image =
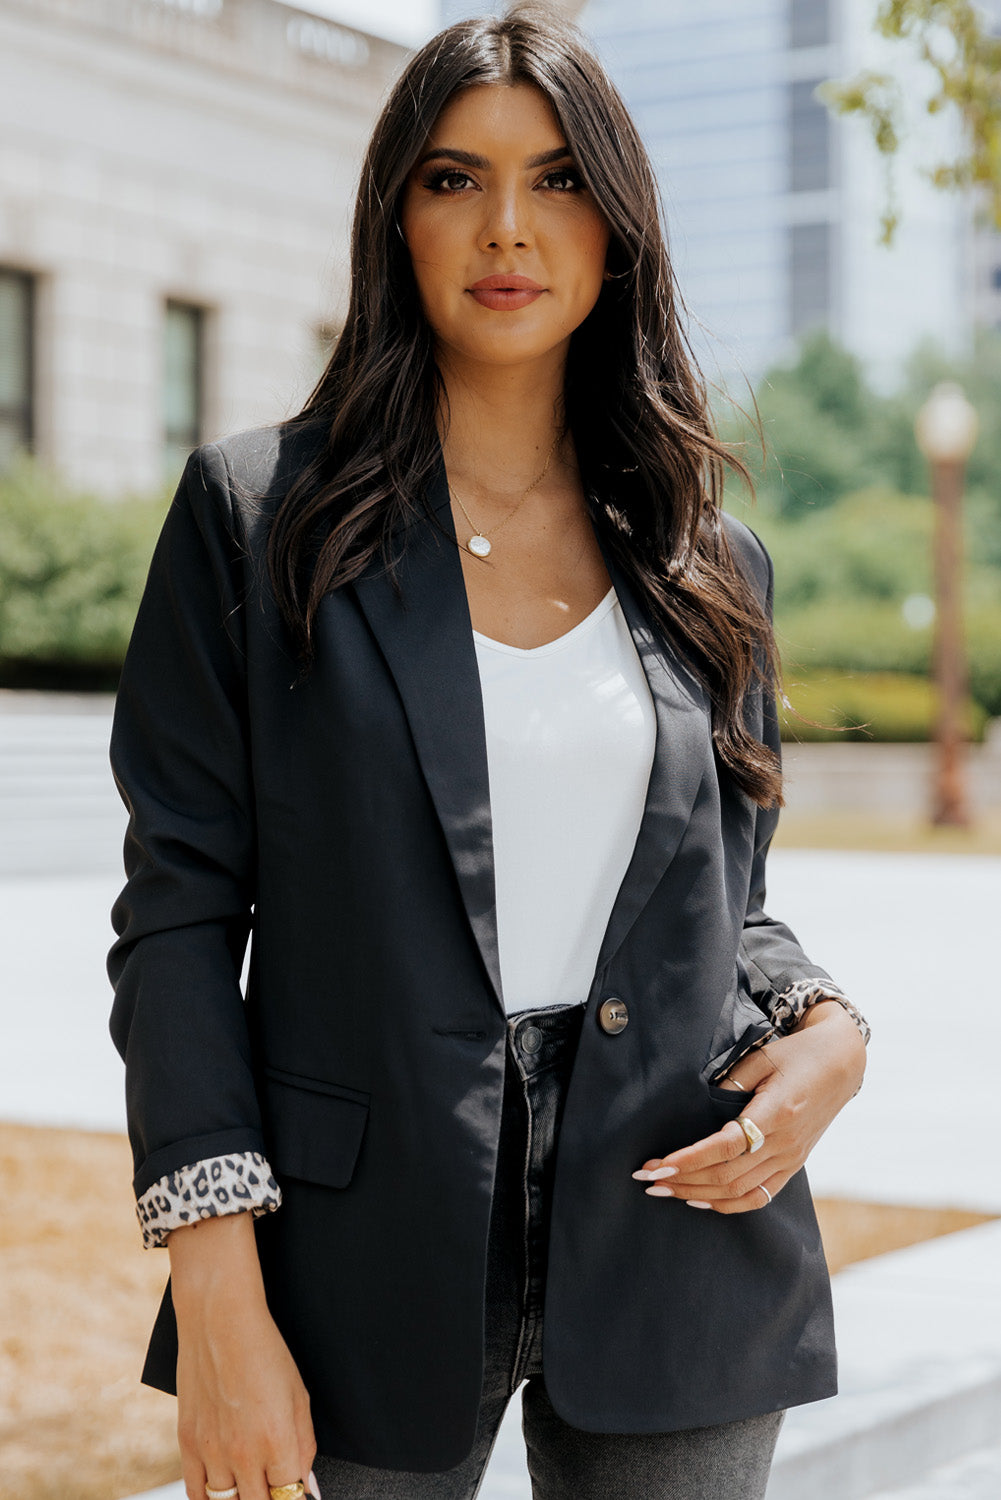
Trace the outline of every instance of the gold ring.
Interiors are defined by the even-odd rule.
[[[225,1489],[213,1489],[206,1483],[205,1488],[205,1492],[209,1500],[235,1500],[238,1495],[238,1487],[235,1485]]]
[[[302,1500],[306,1492],[306,1486],[301,1479],[291,1483],[269,1487],[270,1500]]]
[[[759,1184],[761,1191],[764,1192],[768,1204],[772,1203],[772,1196],[767,1188],[764,1184]]]
[[[745,1137],[747,1144],[745,1154],[750,1154],[756,1152],[764,1145],[765,1137],[762,1131],[746,1116],[741,1115],[736,1118],[736,1122],[740,1127]]]

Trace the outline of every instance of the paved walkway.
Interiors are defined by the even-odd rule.
[[[870,1500],[997,1500],[1001,1493],[1001,1445],[982,1449],[938,1468],[923,1480],[901,1489],[884,1490]]]
[[[996,1095],[990,1070],[1001,1046],[1001,1012],[995,933],[1001,908],[1001,858],[778,851],[772,857],[769,908],[792,924],[807,948],[856,998],[875,1028],[866,1085],[816,1148],[809,1170],[817,1194],[1001,1213],[1001,1177],[996,1164]],[[17,725],[0,702],[0,1119],[117,1130],[124,1126],[122,1068],[106,1033],[111,994],[103,965],[112,934],[107,912],[120,887],[124,815],[106,770],[107,715],[84,703],[85,729],[73,710],[53,716],[23,714]],[[1001,1410],[986,1432],[968,1423],[1001,1392],[1001,1307],[996,1300],[1001,1226],[990,1225],[850,1269],[835,1279],[843,1352],[843,1395],[792,1414],[783,1431],[772,1500],[852,1499],[997,1500],[1000,1454],[990,1447],[1001,1427]],[[528,1496],[517,1401],[512,1402],[482,1493],[482,1500]],[[788,1478],[806,1453],[811,1463],[842,1462],[837,1485]],[[874,1454],[872,1470],[845,1477],[844,1453]],[[882,1438],[857,1426],[866,1413],[880,1414]],[[181,1490],[168,1486],[163,1499],[180,1500]],[[70,755],[59,750],[64,735],[74,747]],[[887,1489],[898,1478],[912,1488]],[[893,1402],[910,1403],[895,1416]]]
[[[818,1194],[1001,1212],[1001,1180],[990,1145],[996,1133],[994,1093],[980,1071],[1001,1053],[1001,1010],[995,932],[1001,905],[1001,858],[779,850],[771,858],[769,907],[793,926],[809,952],[856,998],[875,1028],[866,1085],[815,1149],[810,1174]],[[0,693],[0,1117],[103,1128],[123,1127],[121,1070],[105,1030],[110,993],[103,966],[112,933],[107,912],[120,886],[124,814],[106,762],[111,698]],[[38,1058],[46,1056],[46,1086],[39,1085]]]
[[[1001,1213],[1001,1178],[996,1159],[996,1092],[984,1084],[980,1069],[1001,1054],[1001,1008],[995,943],[1001,903],[1001,858],[776,851],[772,858],[770,906],[792,924],[807,947],[858,1000],[875,1029],[866,1084],[817,1147],[809,1170],[818,1194]],[[112,935],[108,913],[123,877],[106,873],[0,878],[0,1118],[108,1129],[123,1129],[122,1070],[106,1034],[111,995],[103,964]],[[46,1058],[42,1087],[39,1060]]]

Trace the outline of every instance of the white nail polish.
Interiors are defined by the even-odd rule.
[[[678,1175],[678,1168],[670,1166],[665,1166],[650,1171],[648,1175],[653,1180],[668,1178]]]
[[[712,1209],[712,1204],[708,1202],[697,1200],[687,1200],[688,1206],[698,1209],[707,1210]]]
[[[632,1173],[631,1175],[635,1180],[646,1181],[652,1180],[653,1176],[653,1172],[645,1169],[641,1169]]]
[[[672,1189],[668,1187],[660,1185],[655,1185],[644,1190],[648,1195],[664,1197],[673,1197],[674,1193]]]

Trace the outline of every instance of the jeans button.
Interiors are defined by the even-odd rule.
[[[529,1025],[523,1031],[521,1037],[521,1046],[524,1051],[531,1054],[538,1051],[542,1043],[543,1038],[541,1030],[537,1026]]]

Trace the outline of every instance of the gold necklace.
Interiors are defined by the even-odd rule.
[[[492,543],[476,525],[470,516],[457,493],[450,485],[450,490],[473,533],[467,544],[467,550],[474,555],[484,559],[488,557],[492,550]],[[511,510],[494,529],[495,535],[508,523],[526,501],[529,495],[547,474],[554,454],[564,434],[560,431],[549,452],[546,462],[542,470],[532,481],[519,500]]]

